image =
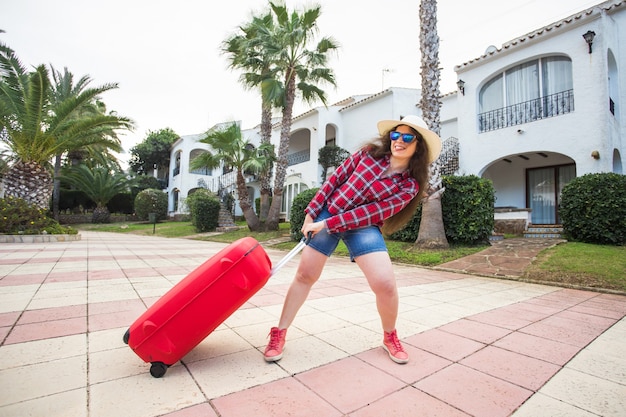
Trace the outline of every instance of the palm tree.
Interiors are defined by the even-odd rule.
[[[441,105],[439,85],[440,74],[438,53],[439,47],[439,38],[437,32],[437,0],[421,0],[419,13],[420,17],[421,82],[421,95],[420,106],[422,110],[422,116],[429,129],[439,134],[440,130],[440,109]],[[441,166],[441,157],[430,165],[430,186],[426,197],[423,202],[422,214],[418,236],[415,245],[421,248],[445,248],[449,247],[444,228],[441,203],[441,197],[444,191],[442,184],[440,172]]]
[[[222,43],[222,53],[228,56],[231,68],[244,71],[240,77],[240,82],[247,88],[253,89],[258,88],[260,92],[264,80],[275,78],[276,74],[272,65],[272,58],[263,46],[263,40],[267,38],[274,28],[274,21],[270,12],[262,16],[253,16],[251,21],[239,27],[240,33],[231,36]],[[269,209],[271,190],[271,178],[272,172],[271,164],[266,169],[259,173],[260,191],[260,210],[259,217],[262,224],[266,221]],[[261,122],[260,126],[261,144],[270,144],[271,140],[273,104],[267,96],[261,94]]]
[[[249,141],[243,139],[240,127],[236,122],[224,128],[210,130],[200,142],[209,145],[212,150],[199,155],[190,162],[190,169],[200,169],[205,168],[212,169],[222,166],[230,167],[236,169],[236,184],[239,204],[250,230],[258,231],[261,225],[258,217],[253,208],[246,185],[244,172],[262,172],[272,160],[266,155],[273,155],[273,146],[269,144],[261,144],[257,150]]]
[[[67,152],[67,157],[72,161],[90,159],[94,159],[105,165],[109,165],[104,160],[116,161],[116,158],[109,151],[122,152],[121,142],[118,138],[113,128],[108,131],[99,132],[105,142],[94,145],[76,149]],[[51,95],[52,106],[62,103],[72,97],[79,96],[82,92],[86,90],[91,81],[90,77],[86,76],[81,77],[78,82],[74,83],[74,75],[65,67],[63,73],[56,70],[52,66],[50,67],[53,79]],[[59,153],[55,155],[54,168],[54,175],[52,201],[52,205],[53,217],[58,220],[59,211],[60,189],[60,180],[59,178],[63,153]],[[96,99],[92,102],[86,103],[82,109],[76,111],[73,118],[78,119],[82,117],[88,117],[92,115],[106,114],[106,107],[103,102]]]
[[[111,143],[110,134],[119,129],[132,129],[132,123],[129,119],[112,114],[104,114],[100,112],[85,114],[85,109],[93,104],[99,95],[106,91],[117,88],[117,84],[108,84],[95,88],[85,89],[77,95],[72,95],[60,101],[54,101],[48,69],[43,64],[28,73],[11,48],[0,42],[0,130],[4,131],[0,138],[11,153],[11,165],[3,178],[5,195],[23,199],[43,209],[48,209],[54,179],[50,172],[50,161],[59,154],[87,146]]]
[[[78,190],[82,192],[94,202],[96,206],[92,215],[92,223],[110,223],[110,213],[106,205],[115,195],[128,190],[130,186],[130,182],[123,173],[112,169],[106,166],[98,166],[91,168],[86,165],[83,164],[67,168],[61,179]]]
[[[312,40],[318,32],[317,20],[321,13],[321,6],[315,6],[300,13],[294,11],[289,13],[285,5],[269,2],[273,16],[272,23],[263,30],[258,28],[256,34],[259,38],[260,46],[271,59],[272,76],[262,78],[262,93],[264,100],[270,103],[279,103],[282,111],[280,138],[274,177],[273,196],[266,223],[266,230],[278,230],[278,225],[284,184],[288,162],[287,158],[293,114],[293,108],[297,93],[306,102],[312,103],[319,100],[326,106],[326,94],[318,85],[322,83],[336,85],[333,71],[326,67],[330,53],[338,50],[338,45],[332,38],[324,37],[311,49],[309,49]]]

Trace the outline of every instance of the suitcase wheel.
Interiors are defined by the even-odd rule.
[[[123,341],[126,345],[127,344],[129,343],[130,333],[130,329],[128,329],[125,333],[123,337]]]
[[[168,368],[168,365],[167,365],[162,362],[153,362],[151,363],[150,374],[155,378],[160,378],[164,376]]]

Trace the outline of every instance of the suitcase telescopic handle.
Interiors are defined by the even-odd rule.
[[[296,246],[283,258],[271,269],[271,275],[273,275],[280,269],[288,262],[297,254],[308,244],[312,237],[312,232],[309,232],[307,236],[304,236]]]

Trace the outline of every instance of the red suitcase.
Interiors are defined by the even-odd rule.
[[[246,237],[232,243],[194,270],[165,294],[133,323],[122,338],[144,362],[151,362],[150,374],[157,379],[164,375],[168,367],[180,360],[253,295],[265,285],[271,275],[305,246],[304,238],[273,270],[270,260],[262,246],[253,237]]]

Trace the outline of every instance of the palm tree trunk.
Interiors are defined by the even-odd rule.
[[[440,111],[441,103],[439,85],[439,79],[440,75],[438,53],[439,45],[439,40],[437,32],[437,0],[421,0],[419,13],[420,17],[421,82],[421,95],[420,106],[422,110],[422,117],[430,129],[439,135],[440,129]],[[441,187],[440,166],[440,160],[436,160],[430,167],[430,187],[423,205],[419,234],[414,246],[429,249],[449,247],[445,233],[442,213],[441,196],[444,191]]]
[[[248,226],[251,231],[259,231],[260,224],[259,219],[252,207],[249,200],[249,194],[246,187],[245,179],[241,170],[237,170],[237,190],[239,205],[243,213],[245,219]]]
[[[54,175],[53,183],[52,204],[53,217],[57,222],[59,219],[59,212],[60,190],[60,179],[59,179],[61,164],[61,154],[55,156]]]
[[[261,223],[265,223],[267,220],[270,207],[271,183],[272,169],[271,167],[260,173],[260,207],[259,218]],[[272,106],[264,101],[262,107],[261,130],[261,143],[271,144],[272,113]]]
[[[283,190],[288,162],[287,158],[289,147],[293,108],[295,99],[296,85],[295,86],[296,76],[295,71],[291,71],[286,84],[285,97],[285,104],[282,114],[281,137],[278,152],[273,197],[266,225],[266,230],[278,230],[279,218],[282,201]]]

